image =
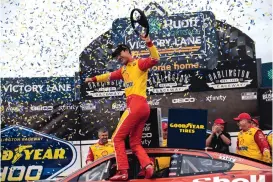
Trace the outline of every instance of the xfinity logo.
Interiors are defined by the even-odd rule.
[[[191,97],[189,98],[182,98],[172,99],[172,103],[176,104],[177,103],[192,103],[196,101],[196,98]]]
[[[219,95],[221,96],[213,96],[211,95],[206,97],[206,102],[219,101],[223,101],[224,102],[227,96]]]
[[[233,178],[232,176],[232,179],[225,178],[219,177],[215,177],[211,178],[209,177],[203,178],[195,179],[191,182],[207,182],[205,181],[214,182],[266,182],[265,179],[265,175],[259,175],[257,180],[257,175],[250,175],[250,181],[249,178]]]
[[[30,108],[31,111],[52,111],[53,110],[53,106],[33,106],[33,104]]]
[[[152,106],[158,106],[160,103],[160,101],[162,98],[158,99],[155,99],[148,101],[148,104]]]

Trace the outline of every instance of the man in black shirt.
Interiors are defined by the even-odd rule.
[[[229,147],[231,144],[231,138],[229,134],[225,132],[224,131],[224,125],[225,123],[223,119],[219,118],[214,121],[214,124],[212,128],[212,132],[211,134],[207,136],[206,143],[206,147],[209,147],[213,149],[213,151],[218,152],[225,153],[229,153]]]

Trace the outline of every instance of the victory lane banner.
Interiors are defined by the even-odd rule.
[[[207,110],[195,109],[169,109],[168,124],[168,135],[167,146],[171,148],[179,148],[200,149],[204,149],[205,147],[206,134],[207,118],[207,114],[208,116]]]
[[[46,179],[52,179],[70,167],[75,163],[76,157],[76,150],[74,146],[70,143],[52,136],[40,133],[28,128],[16,125],[2,129],[1,132],[1,181],[13,182],[18,181],[30,181]]]
[[[171,61],[170,58],[176,58],[180,57],[180,59],[172,60],[178,63],[186,63],[186,60],[198,60],[200,67],[212,69],[217,65],[216,57],[218,56],[218,51],[217,47],[218,41],[215,26],[214,28],[215,17],[212,12],[205,11],[203,12],[181,13],[171,15],[159,16],[153,15],[151,14],[147,16],[149,23],[150,31],[150,35],[161,56],[160,55],[161,64],[164,65],[168,62]],[[130,22],[129,18],[119,18],[114,21],[112,25],[112,41],[116,44],[123,43],[129,46],[134,56],[139,56],[141,57],[150,55],[144,42],[139,40],[139,36],[135,34]],[[209,57],[211,59],[205,59]]]
[[[26,78],[1,78],[1,90],[2,94],[1,97],[3,101],[12,102],[16,101],[17,102],[29,102],[44,101],[48,101],[61,102],[59,101],[67,102],[75,100],[75,77],[40,77],[30,78],[24,77]]]

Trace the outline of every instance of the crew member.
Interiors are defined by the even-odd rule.
[[[167,147],[167,142],[168,128],[168,123],[165,121],[163,121],[162,124],[163,138],[162,148],[163,147]]]
[[[252,126],[258,128],[259,128],[259,121],[258,120],[253,118],[252,121]]]
[[[238,121],[240,126],[241,130],[238,135],[237,144],[237,148],[236,153],[240,155],[255,159],[269,163],[271,163],[271,159],[269,146],[267,141],[263,133],[259,128],[255,127],[252,126],[252,121],[251,116],[247,113],[242,113],[236,118],[233,119],[237,121]]]
[[[150,57],[146,58],[133,58],[129,47],[123,44],[119,45],[112,54],[112,57],[114,57],[124,65],[121,68],[113,72],[104,74],[86,79],[86,82],[107,82],[113,80],[124,79],[125,93],[127,100],[127,108],[121,117],[115,132],[112,137],[112,140],[114,144],[117,163],[117,174],[110,178],[111,181],[124,181],[128,180],[128,171],[129,167],[128,160],[125,150],[125,143],[124,141],[129,134],[130,138],[130,146],[132,150],[136,155],[141,165],[141,167],[145,169],[145,178],[151,178],[153,174],[154,168],[150,159],[141,144],[142,134],[144,126],[150,114],[150,109],[146,99],[147,98],[146,94],[148,74],[148,69],[157,64],[159,60],[159,55],[157,50],[150,39],[149,36],[145,38],[142,34],[141,39],[145,41],[150,53]]]
[[[86,164],[88,164],[100,158],[110,154],[113,153],[114,153],[114,146],[112,142],[108,142],[108,131],[106,128],[102,128],[98,130],[98,134],[99,140],[97,143],[90,146],[86,161]]]
[[[223,119],[219,118],[215,120],[213,125],[212,128],[212,132],[211,134],[207,136],[206,143],[206,147],[209,147],[213,149],[213,151],[224,153],[229,153],[229,147],[231,144],[231,139],[230,134],[224,131],[225,126],[225,122]]]
[[[170,157],[156,157],[156,158],[155,162],[158,163],[158,169],[159,167],[158,171],[159,170],[166,168],[170,166]],[[163,140],[162,147],[167,147],[167,143],[168,127],[168,123],[163,121],[162,124],[163,136]]]

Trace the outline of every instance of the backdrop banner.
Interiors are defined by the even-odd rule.
[[[121,97],[116,98],[100,98],[89,100],[78,101],[58,104],[59,103],[45,102],[19,103],[3,102],[1,108],[1,113],[2,127],[18,124],[49,134],[51,134],[63,139],[70,140],[88,140],[97,139],[97,130],[102,127],[106,127],[109,131],[110,137],[117,126],[120,116],[120,111],[125,110],[126,106],[125,98]],[[188,92],[168,94],[149,95],[147,100],[151,108],[161,108],[162,117],[168,118],[168,109],[173,108],[206,109],[208,113],[208,120],[207,125],[208,129],[211,129],[213,122],[216,118],[222,118],[227,122],[226,129],[229,132],[236,132],[239,130],[237,125],[233,118],[242,112],[248,112],[254,117],[259,117],[257,88],[245,88],[243,89],[232,89],[196,92]],[[273,125],[269,122],[266,122],[270,127]],[[261,115],[266,110],[260,110]]]
[[[221,90],[232,89],[253,88],[257,88],[257,65],[256,61],[248,61],[225,61],[218,64],[217,68],[210,70],[188,70],[180,71],[176,70],[154,71],[149,71],[147,86],[147,91],[148,95],[165,94],[169,94],[185,92],[197,92],[206,91]],[[119,80],[117,81],[113,81],[106,83],[84,83],[81,88],[81,97],[84,99],[88,99],[108,97],[124,97],[124,92],[123,81]],[[100,74],[104,72],[102,72],[95,72]],[[176,63],[173,64],[176,66]]]

